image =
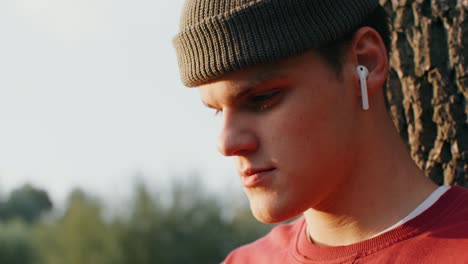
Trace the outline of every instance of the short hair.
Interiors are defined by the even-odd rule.
[[[362,23],[343,37],[334,41],[331,43],[323,46],[316,49],[321,57],[327,63],[340,75],[342,71],[343,66],[345,57],[345,47],[351,42],[353,37],[358,30],[363,27],[367,26],[372,28],[377,31],[383,41],[387,51],[387,55],[390,55],[391,47],[391,29],[389,15],[381,5],[378,5],[367,17]]]

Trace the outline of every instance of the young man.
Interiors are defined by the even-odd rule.
[[[178,56],[182,79],[186,86],[198,87],[203,102],[222,116],[222,128],[218,141],[219,151],[224,155],[234,157],[240,178],[250,202],[251,211],[258,220],[267,223],[276,223],[302,215],[297,221],[275,227],[267,236],[234,251],[225,259],[226,263],[468,263],[468,192],[459,187],[435,186],[413,162],[387,114],[382,90],[389,71],[388,59],[389,33],[386,14],[376,0],[187,0],[183,14],[181,29],[174,42]]]

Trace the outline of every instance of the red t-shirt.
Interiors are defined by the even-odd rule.
[[[431,207],[416,217],[402,225],[378,236],[349,246],[327,247],[317,246],[309,242],[305,231],[306,225],[303,217],[291,223],[275,227],[269,234],[252,243],[239,248],[230,253],[226,259],[225,264],[239,263],[244,264],[252,263],[256,264],[291,263],[421,263],[468,263],[468,189],[455,186],[449,190]]]

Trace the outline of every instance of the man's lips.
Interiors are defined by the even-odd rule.
[[[265,172],[268,172],[273,170],[276,168],[271,167],[268,167],[264,168],[249,168],[241,172],[241,176],[246,177],[248,177],[257,174]]]
[[[270,167],[266,167],[268,168],[253,168],[242,171],[241,176],[241,181],[244,187],[249,188],[258,187],[264,185],[266,185],[268,180],[273,172],[274,172],[276,168]]]

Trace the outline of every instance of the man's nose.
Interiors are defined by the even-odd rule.
[[[218,140],[218,149],[221,154],[225,156],[229,156],[244,155],[248,153],[253,152],[257,149],[258,145],[258,140],[249,122],[241,117],[235,115],[228,111],[223,111],[223,119],[221,131]]]

